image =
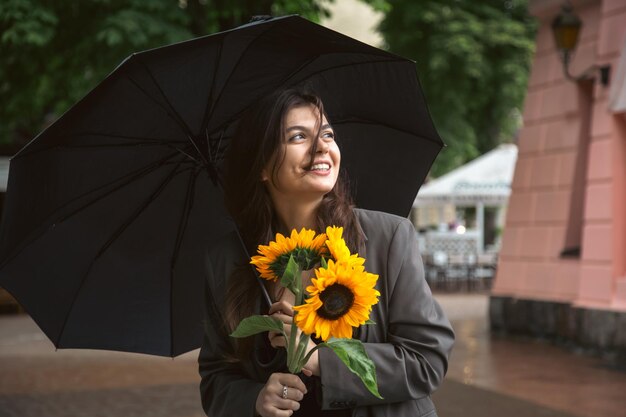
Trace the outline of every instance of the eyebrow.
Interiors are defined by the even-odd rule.
[[[306,127],[297,125],[296,126],[292,126],[286,129],[286,132],[288,132],[296,130],[302,130],[306,131],[308,130]],[[320,131],[326,130],[328,129],[332,129],[332,128],[330,124],[325,124],[321,126]]]

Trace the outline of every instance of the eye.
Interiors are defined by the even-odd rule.
[[[327,131],[322,134],[322,136],[323,138],[328,139],[334,139],[335,137],[335,135],[333,131]]]
[[[303,133],[298,133],[288,138],[288,142],[294,142],[301,141],[305,139],[305,137]]]

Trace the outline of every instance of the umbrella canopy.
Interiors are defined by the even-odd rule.
[[[518,153],[517,146],[513,144],[504,144],[456,169],[424,185],[420,190],[414,202],[414,207],[450,204],[461,205],[474,205],[480,203],[495,205],[503,205],[507,203],[511,190],[511,184]]]
[[[253,23],[228,31],[132,55],[68,112],[39,135],[12,159],[0,241],[0,284],[13,294],[57,347],[98,348],[174,356],[201,346],[205,248],[234,228],[224,208],[218,183],[221,161],[239,116],[256,100],[279,88],[305,84],[321,96],[342,150],[342,163],[355,185],[357,206],[407,215],[417,191],[442,144],[429,117],[412,62],[357,41],[293,15]]]

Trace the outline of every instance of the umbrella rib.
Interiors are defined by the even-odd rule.
[[[109,148],[113,149],[122,147],[132,147],[155,146],[166,146],[171,149],[175,150],[180,154],[184,155],[184,156],[191,161],[186,162],[193,162],[199,165],[202,163],[192,155],[181,148],[172,145],[172,143],[183,143],[181,142],[171,142],[164,144],[150,143],[128,144],[117,144],[95,145],[78,145],[62,146],[59,148],[66,149],[105,149]]]
[[[176,172],[181,164],[177,164],[168,175],[156,188],[144,202],[140,207],[138,207],[114,233],[110,235],[109,239],[103,244],[94,257],[87,268],[76,291],[64,320],[61,330],[58,337],[58,343],[57,347],[61,346],[61,342],[65,329],[66,325],[72,312],[79,294],[81,291],[92,269],[96,262],[106,251],[126,230],[139,216],[161,193],[169,183],[180,172]]]
[[[198,152],[204,163],[208,163],[201,152],[193,138],[193,134],[188,126],[169,100],[147,65],[140,59],[135,56],[138,63],[142,66],[165,101],[170,110],[170,112],[159,103],[133,80],[132,78],[128,77],[131,82],[148,97],[165,110],[165,111],[179,126]]]
[[[222,141],[224,134],[223,130],[220,136],[218,144],[217,145],[215,155],[214,162],[218,162],[217,161],[219,157],[219,152],[221,148]]]
[[[174,145],[175,144],[188,144],[187,142],[173,141],[167,142],[150,142],[132,143],[128,143],[92,145],[60,145],[53,147],[60,149],[99,149],[131,147],[156,146],[165,146],[171,149],[175,149],[178,152],[197,164],[200,165],[202,162],[192,155],[181,148]],[[41,149],[43,150],[36,151],[31,154],[33,154],[48,149]]]
[[[400,129],[394,126],[384,123],[368,119],[357,118],[345,119],[334,120],[331,124],[336,125],[351,123],[369,124],[377,126],[382,126],[386,128],[412,136],[416,136],[427,141],[429,141],[441,146],[441,143],[434,139],[432,139],[422,135],[417,135],[416,133],[408,131],[404,129]]]
[[[334,70],[346,67],[354,67],[362,65],[381,63],[389,64],[390,63],[398,63],[407,62],[406,60],[400,59],[387,59],[383,60],[372,60],[355,63],[350,63],[338,65],[321,69],[312,73],[306,76],[306,80],[316,75],[332,70]],[[300,70],[319,58],[319,56],[314,57],[288,75],[283,79],[282,83],[286,83],[292,78],[300,72]],[[330,54],[324,54],[327,55],[332,55]]]
[[[168,108],[164,106],[155,99],[143,88],[133,79],[129,76],[128,78],[131,83],[148,98],[162,109],[163,109],[168,116],[182,129],[184,134],[189,137],[191,132],[188,132],[188,128],[185,123],[180,120],[176,117],[177,115],[172,114],[168,109]],[[169,102],[166,103],[170,104]]]
[[[211,107],[211,113],[207,119],[207,127],[208,125],[208,121],[212,115],[220,100],[223,92],[226,88],[232,76],[240,64],[245,54],[258,39],[265,35],[272,29],[273,29],[274,25],[267,24],[268,27],[246,46],[239,56],[231,71],[226,79],[223,84],[223,87],[220,91],[213,103]],[[223,37],[220,44],[223,44],[225,36]],[[228,123],[223,123],[219,126],[221,127],[223,126]],[[255,98],[253,101],[257,100]],[[233,120],[233,118],[229,120]]]
[[[175,163],[177,167],[187,161],[175,161],[167,162],[167,160],[177,155],[175,154],[170,154],[165,158],[139,170],[133,172],[120,177],[115,180],[101,186],[82,195],[75,198],[61,207],[62,208],[70,204],[74,201],[78,200],[98,191],[114,184],[119,181],[126,180],[90,201],[67,214],[59,219],[60,222],[64,221],[73,216],[77,213],[94,204],[131,183],[142,178],[162,166]]]
[[[113,138],[137,140],[141,140],[144,142],[125,143],[121,143],[85,145],[78,144],[66,145],[61,144],[53,146],[47,148],[43,148],[31,151],[24,155],[20,152],[11,159],[16,160],[24,157],[33,155],[54,149],[88,148],[90,147],[97,148],[135,146],[163,146],[176,147],[172,144],[185,144],[185,141],[165,141],[153,138],[134,137],[132,136],[107,134],[92,132],[80,132],[65,135],[61,135],[58,137],[66,137],[99,136],[106,138]]]
[[[222,148],[222,142],[224,135],[224,131],[221,132],[217,145],[214,150],[215,152],[214,154],[212,148],[212,143],[209,136],[208,127],[205,131],[205,135],[207,144],[207,152],[210,162],[215,166],[218,160],[222,157],[225,152]]]
[[[135,140],[142,141],[146,141],[141,143],[153,143],[157,144],[180,143],[186,143],[185,141],[167,140],[162,139],[145,137],[106,133],[95,132],[85,131],[82,132],[76,132],[68,134],[61,136],[69,137],[92,136],[101,136],[107,138],[114,138]]]
[[[407,60],[396,58],[392,59],[380,60],[373,60],[356,63],[344,64],[322,69],[313,73],[308,75],[307,79],[313,76],[324,72],[341,68],[361,65],[381,63],[399,63],[408,62]],[[319,57],[315,57],[308,61],[307,63],[300,66],[295,70],[284,78],[279,85],[282,85],[299,73],[302,69],[304,67],[308,65]],[[219,130],[236,120],[245,109],[244,109],[239,112],[233,114],[231,118],[228,119],[212,130],[214,131]],[[213,106],[215,108],[221,97],[221,92]],[[229,82],[227,78],[225,85]]]
[[[145,147],[143,146],[161,146],[178,149],[171,143],[184,143],[182,142],[156,143],[156,142],[127,143],[118,143],[96,144],[79,144],[57,145],[49,148],[41,149],[32,152],[27,155],[33,155],[45,151],[56,149],[105,149],[109,148],[113,149],[118,148]]]
[[[131,77],[127,75],[128,80],[140,91],[148,98],[162,109],[163,109],[168,116],[174,121],[192,143],[193,143],[192,137],[192,133],[190,129],[172,105],[156,80],[153,74],[145,63],[134,54],[135,61],[137,61],[148,75],[168,106],[164,106],[159,102],[143,88]]]
[[[212,99],[215,92],[216,82],[219,65],[221,61],[223,47],[224,37],[222,37],[219,44],[217,56],[217,61],[214,67],[213,75],[211,83],[210,94],[207,94],[207,103],[205,107],[204,117],[201,126],[200,131],[208,131],[208,124],[213,114],[215,107],[216,101]]]
[[[172,153],[159,160],[139,169],[119,177],[108,183],[84,193],[74,198],[55,209],[55,213],[76,201],[86,197],[89,195],[111,186],[118,182],[123,181],[106,192],[76,209],[70,213],[58,219],[53,225],[48,227],[54,227],[56,223],[64,221],[76,213],[104,198],[116,191],[129,184],[152,172],[163,165],[165,165],[167,160],[177,155],[176,153]],[[46,230],[40,230],[39,233],[31,232],[32,238],[26,240],[20,247],[16,248],[12,254],[2,261],[0,268],[1,269],[9,262],[23,251],[29,245],[46,232]],[[41,222],[45,224],[49,219],[53,217],[54,212]]]
[[[313,76],[324,72],[341,68],[371,64],[384,63],[405,63],[409,61],[402,59],[393,59],[389,60],[374,60],[356,63],[339,65],[323,69],[308,75],[307,79]],[[368,123],[384,127],[411,135],[415,136],[416,134],[387,124],[367,119],[356,118],[353,120],[363,123]],[[315,60],[313,59],[308,62],[286,77],[282,82],[285,83],[296,75],[304,67]],[[440,144],[437,140],[426,137],[423,138],[433,143]],[[341,124],[342,121],[333,120],[332,124]]]
[[[207,154],[210,161],[214,162],[214,159],[212,155],[212,152],[210,144],[210,140],[209,136],[208,127],[205,131],[205,135],[207,147]]]
[[[200,171],[198,170],[193,170],[190,173],[185,199],[182,216],[179,222],[175,244],[170,265],[170,356],[174,357],[174,326],[173,307],[174,269],[177,262],[184,235],[187,229],[189,217],[193,206],[195,193],[194,193],[197,177]]]
[[[117,143],[105,144],[83,145],[78,144],[72,145],[58,145],[50,148],[40,149],[29,153],[25,155],[18,155],[21,159],[21,157],[34,155],[44,151],[48,151],[54,149],[65,149],[69,150],[74,149],[112,149],[149,146],[162,146],[170,148],[183,155],[191,161],[199,165],[203,164],[198,159],[183,149],[174,145],[175,143],[184,144],[188,144],[185,142],[145,142],[141,143]]]
[[[120,227],[102,247],[95,258],[99,258],[115,241],[138,217],[161,193],[174,177],[191,169],[192,168],[186,168],[179,170],[182,162],[179,162],[170,172],[165,180],[161,182],[155,190],[144,202]]]

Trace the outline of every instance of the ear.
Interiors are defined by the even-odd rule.
[[[265,182],[269,180],[269,175],[267,173],[267,168],[263,168],[261,172],[260,178],[262,182]]]

